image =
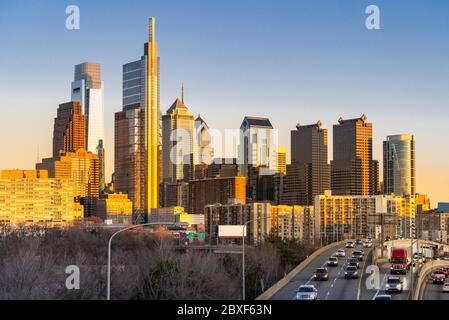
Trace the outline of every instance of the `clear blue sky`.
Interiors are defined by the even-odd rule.
[[[399,0],[392,1],[336,0],[284,0],[280,1],[246,0],[121,1],[1,0],[0,5],[0,104],[2,112],[0,119],[0,168],[33,168],[39,150],[40,157],[50,156],[53,120],[58,104],[69,100],[74,65],[88,60],[102,63],[105,85],[107,168],[109,176],[113,169],[113,114],[121,109],[121,65],[140,58],[147,35],[147,21],[150,16],[156,17],[161,69],[161,108],[164,112],[179,94],[181,81],[185,83],[187,104],[194,113],[200,113],[210,126],[219,129],[239,127],[244,115],[267,116],[280,131],[281,143],[289,146],[289,132],[298,121],[304,124],[313,123],[320,119],[330,130],[339,117],[357,117],[365,113],[374,126],[374,157],[381,160],[381,143],[387,134],[414,133],[417,140],[417,188],[419,192],[429,193],[433,202],[449,200],[449,148],[447,124],[449,119],[449,1]],[[381,30],[371,32],[365,28],[365,7],[370,4],[379,5],[381,12]],[[81,31],[65,30],[65,7],[71,4],[79,5],[81,12]]]

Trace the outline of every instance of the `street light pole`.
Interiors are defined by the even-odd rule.
[[[107,278],[107,300],[110,300],[110,291],[111,271],[111,257],[112,241],[116,235],[120,234],[120,233],[134,229],[139,227],[155,225],[173,225],[176,223],[143,223],[145,224],[140,224],[131,226],[117,231],[111,236],[108,242],[108,257]]]

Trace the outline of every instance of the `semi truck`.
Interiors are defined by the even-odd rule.
[[[391,250],[391,256],[390,260],[391,266],[390,270],[391,274],[406,274],[407,270],[409,267],[410,261],[408,255],[408,250],[405,248],[394,248],[394,246]]]

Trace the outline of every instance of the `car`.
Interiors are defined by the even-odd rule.
[[[348,248],[354,248],[355,246],[353,242],[351,241],[350,241],[346,243],[345,247]]]
[[[351,266],[356,266],[356,267],[358,270],[360,266],[359,261],[359,260],[355,258],[352,258],[348,260],[348,265]]]
[[[447,293],[449,292],[449,283],[447,282],[445,283],[444,284],[442,290],[442,292]]]
[[[360,276],[358,276],[358,271],[356,267],[354,266],[347,266],[345,270],[345,279],[356,279]]]
[[[391,237],[389,236],[388,235],[385,239],[386,242],[391,241]]]
[[[301,285],[296,292],[295,296],[294,296],[293,300],[317,300],[318,294],[318,290],[312,285]]]
[[[333,256],[329,258],[327,262],[327,266],[338,266],[338,258],[334,256]]]
[[[403,285],[401,279],[402,278],[395,276],[397,277],[388,277],[388,279],[385,288],[385,293],[394,292],[402,293],[403,291]]]
[[[387,294],[383,295],[376,295],[373,300],[383,301],[384,300],[392,300],[392,296],[390,295]]]
[[[352,254],[352,258],[358,259],[358,261],[363,261],[364,255],[362,251],[354,251]]]
[[[432,282],[434,284],[444,284],[445,282],[445,275],[443,274],[434,274]]]
[[[363,245],[364,248],[371,248],[372,247],[372,243],[370,242],[364,242]]]
[[[363,243],[361,239],[356,239],[355,241],[355,245],[362,245]]]
[[[328,271],[326,268],[317,268],[315,272],[313,277],[315,281],[327,281],[329,276]]]
[[[335,256],[338,257],[344,257],[346,256],[345,251],[344,249],[340,249],[336,251]]]

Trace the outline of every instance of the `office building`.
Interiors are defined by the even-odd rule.
[[[195,118],[185,105],[183,101],[177,99],[162,117],[162,134],[163,156],[163,180],[167,182],[189,181],[194,179],[194,169],[198,161],[197,145],[195,129]]]
[[[75,202],[73,183],[72,179],[57,179],[48,177],[48,172],[44,170],[2,170],[0,173],[0,223],[13,224],[34,224],[57,225],[67,225],[82,221],[83,217],[83,206]]]
[[[178,207],[189,208],[189,183],[181,181],[182,182],[165,182],[161,183],[161,201],[160,205],[162,208],[173,207]]]
[[[372,124],[367,121],[367,116],[363,115],[359,118],[346,120],[342,118],[338,119],[339,124],[333,126],[333,160],[331,163],[331,185],[332,193],[336,195],[373,195],[375,192],[374,187],[377,183],[373,182],[376,178],[375,165],[373,161],[372,140]]]
[[[82,105],[77,101],[72,101],[64,104],[60,104],[57,110],[57,116],[54,120],[53,139],[53,158],[56,159],[61,151],[66,152],[75,151],[79,149],[86,149],[85,118],[82,112]],[[47,161],[49,161],[49,157]]]
[[[205,206],[218,203],[223,204],[227,204],[231,201],[236,200],[242,203],[246,203],[246,178],[241,176],[235,177],[226,177],[208,178],[200,180],[195,180],[189,181],[189,209],[188,213],[193,214],[203,214]]]
[[[104,84],[101,79],[101,66],[97,63],[86,62],[75,66],[74,79],[71,87],[72,91],[71,96],[71,101],[79,101],[82,107],[85,118],[86,146],[86,150],[96,154],[100,141],[104,141]]]
[[[250,167],[257,167],[261,166],[273,170],[277,170],[277,150],[278,138],[277,131],[273,129],[272,125],[269,119],[265,118],[250,117],[246,116],[243,121],[240,128],[239,160],[241,165],[240,174],[249,178]]]
[[[330,170],[328,162],[328,134],[327,129],[322,128],[322,124],[319,120],[316,124],[310,125],[297,125],[295,130],[291,132],[291,164],[287,166],[287,173],[285,178],[284,191],[282,203],[292,205],[313,205],[315,196],[322,194],[326,190],[330,190]]]
[[[95,210],[95,216],[99,217],[104,221],[108,221],[113,224],[133,224],[133,205],[126,194],[115,193],[113,194],[105,194],[99,199],[95,200],[96,207]]]
[[[200,115],[195,119],[195,125],[196,141],[198,156],[197,154],[198,164],[210,165],[214,158],[214,150],[212,144],[212,138],[210,130],[206,122],[202,119]]]
[[[416,192],[415,154],[415,135],[407,134],[388,136],[385,142],[383,142],[384,184],[384,194],[394,194],[398,196],[402,196],[409,195],[414,196]]]
[[[131,104],[126,105],[122,111],[115,114],[115,153],[114,157],[115,161],[114,168],[114,191],[117,192],[127,194],[130,200],[133,204],[133,210],[137,216],[144,217],[146,205],[146,169],[145,126],[145,121],[144,110],[139,103],[133,105]],[[140,65],[140,60],[138,64],[134,63],[123,66],[124,88],[130,86],[127,84],[135,79],[126,80],[134,70],[133,65]]]
[[[277,173],[281,173],[285,175],[286,173],[286,168],[287,156],[286,147],[284,146],[279,146],[277,150]]]

